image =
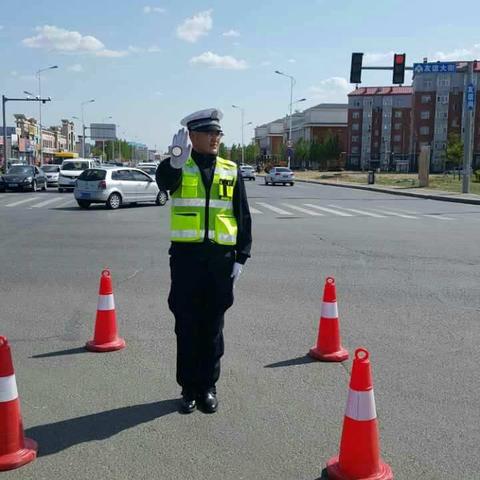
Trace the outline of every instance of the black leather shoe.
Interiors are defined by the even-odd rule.
[[[210,391],[199,395],[198,400],[199,406],[204,413],[215,413],[218,409],[218,400],[215,393]]]
[[[196,407],[196,400],[192,396],[186,395],[182,395],[182,399],[180,401],[180,409],[181,413],[188,414],[189,414],[195,411]]]

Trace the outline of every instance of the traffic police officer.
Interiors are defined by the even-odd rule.
[[[235,163],[217,156],[222,133],[220,124],[223,114],[219,109],[208,109],[193,113],[182,120],[181,124],[189,130],[182,129],[174,136],[169,151],[170,157],[160,164],[156,173],[157,184],[161,190],[171,190],[171,245],[170,250],[171,288],[168,300],[169,306],[175,317],[175,331],[177,339],[177,381],[182,388],[181,412],[192,413],[198,405],[205,413],[215,413],[218,407],[216,384],[220,375],[220,359],[224,352],[223,328],[225,311],[233,305],[233,288],[250,253],[251,243],[251,218],[243,180]],[[192,144],[188,145],[188,136]]]

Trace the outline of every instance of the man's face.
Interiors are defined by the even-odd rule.
[[[199,153],[204,154],[218,155],[220,142],[222,137],[223,136],[221,132],[214,131],[204,132],[197,132],[193,131],[189,133],[193,149]]]

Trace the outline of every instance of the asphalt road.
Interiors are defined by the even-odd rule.
[[[227,313],[226,350],[219,388],[220,410],[215,416],[196,412],[186,417],[176,412],[179,390],[175,382],[175,346],[173,319],[166,302],[169,288],[168,251],[168,207],[141,206],[109,211],[97,206],[85,212],[76,207],[70,194],[46,193],[0,194],[0,333],[8,336],[12,345],[26,433],[40,443],[39,457],[34,463],[3,475],[6,479],[246,479],[318,480],[327,459],[337,454],[347,394],[351,360],[340,365],[312,362],[304,356],[316,339],[324,279],[329,275],[336,277],[343,343],[352,355],[358,345],[370,349],[383,457],[391,466],[397,479],[479,478],[478,449],[480,442],[479,374],[480,304],[478,284],[480,207],[409,198],[326,186],[298,184],[293,187],[266,187],[259,181],[247,185],[254,217],[254,248],[237,287],[235,306]],[[105,265],[111,267],[120,332],[127,342],[126,350],[107,354],[86,353],[81,346],[92,337],[100,272]]]

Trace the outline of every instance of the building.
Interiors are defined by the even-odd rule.
[[[439,172],[450,166],[446,155],[446,150],[449,139],[454,135],[463,136],[463,127],[467,113],[467,108],[465,92],[467,87],[469,62],[439,62],[429,63],[425,60],[422,64],[414,64],[413,88],[414,92],[414,151],[418,155],[422,146],[431,146],[431,172]],[[473,77],[472,82],[477,91],[475,105],[473,151],[473,168],[480,168],[480,128],[480,115],[478,87],[480,83],[480,62],[474,61],[473,66]]]
[[[255,127],[254,139],[260,149],[261,160],[280,159],[284,143],[284,119],[280,119]]]
[[[413,157],[412,135],[413,113],[413,87],[386,87],[373,87],[359,88],[348,94],[347,168],[356,169],[380,168],[386,170],[408,171]]]
[[[70,152],[75,152],[75,135],[74,122],[70,121],[66,119],[61,120],[62,124],[61,129],[62,134],[65,138],[67,143],[66,150]]]

